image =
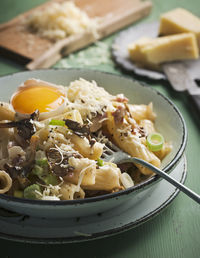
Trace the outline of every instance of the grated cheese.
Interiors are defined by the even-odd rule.
[[[111,57],[110,44],[111,43],[109,39],[105,39],[103,43],[98,41],[88,48],[75,53],[70,54],[68,57],[64,58],[58,62],[55,66],[56,67],[61,68],[80,67],[87,66],[88,68],[92,68],[92,69],[97,66],[102,66],[99,68],[104,70],[106,65],[106,70],[112,70],[113,67],[114,69],[114,63]],[[103,65],[105,66],[103,68],[102,64]]]
[[[63,181],[58,185],[56,185],[54,186],[50,184],[51,185],[40,185],[44,187],[45,187],[45,188],[42,193],[41,193],[36,190],[35,192],[36,192],[40,195],[42,200],[60,200],[61,195],[60,192],[61,187],[60,186],[63,182]]]
[[[94,81],[90,82],[81,78],[78,80],[76,80],[70,83],[69,88],[68,86],[67,94],[69,101],[70,102],[66,104],[78,110],[83,118],[87,118],[88,116],[90,120],[94,114],[102,114],[106,111],[111,111],[111,112],[115,111],[115,108],[112,103],[113,96],[104,90],[104,88],[97,86],[96,82]]]
[[[98,19],[91,19],[85,12],[81,10],[71,1],[66,1],[62,3],[53,3],[48,7],[44,10],[34,12],[27,20],[27,25],[29,29],[31,29],[39,35],[43,37],[47,38],[51,40],[57,40],[62,39],[68,36],[82,33],[86,31],[92,32],[95,38],[98,38],[97,27],[98,23]]]
[[[107,144],[105,143],[109,142],[109,139],[104,135],[103,134],[101,130],[98,132],[98,134],[96,138],[99,143]]]

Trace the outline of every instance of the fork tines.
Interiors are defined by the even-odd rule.
[[[112,153],[115,152],[121,151],[117,146],[110,141],[107,141],[105,145],[107,151],[108,150],[112,152]]]

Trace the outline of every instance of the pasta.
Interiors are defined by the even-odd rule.
[[[84,186],[84,189],[95,190],[100,190],[111,191],[115,189],[120,189],[120,181],[119,183],[121,173],[119,168],[113,164],[106,164],[100,168],[96,170],[95,184],[91,185],[88,185]]]
[[[12,185],[12,180],[10,176],[4,171],[1,170],[0,173],[0,194],[5,193],[9,191]]]
[[[120,148],[128,153],[132,156],[143,159],[149,162],[158,167],[160,167],[160,161],[156,156],[156,155],[149,150],[142,142],[141,137],[136,135],[137,134],[132,134],[132,128],[130,124],[128,123],[123,123],[118,124],[114,122],[114,117],[110,114],[108,115],[109,119],[107,121],[107,125],[109,133],[112,135],[114,140]],[[138,164],[135,165],[140,169],[143,174],[147,175],[152,174],[152,171],[151,171],[144,167]]]
[[[15,113],[14,112],[12,109],[11,105],[9,103],[1,102],[0,103],[0,121],[8,119],[6,120],[13,120],[14,118]]]
[[[84,191],[80,188],[78,192],[77,190],[77,186],[73,184],[68,183],[64,183],[61,187],[60,191],[61,195],[61,200],[71,200],[83,198],[85,197],[85,195]]]
[[[73,175],[66,175],[64,178],[64,180],[77,185],[82,172],[82,174],[83,177],[81,183],[82,186],[87,185],[93,185],[95,184],[96,174],[96,165],[95,161],[85,158],[80,159],[72,157],[70,157],[68,162],[70,166],[74,167]]]
[[[4,103],[0,108],[0,144],[0,194],[7,194],[16,197],[45,200],[72,200],[120,191],[133,186],[153,175],[151,171],[139,165],[122,164],[118,166],[111,161],[105,162],[101,157],[106,150],[106,143],[110,141],[116,144],[119,148],[133,156],[140,158],[160,168],[162,159],[171,151],[172,145],[168,142],[164,142],[158,147],[151,149],[147,140],[149,135],[157,133],[154,123],[156,116],[153,110],[153,104],[143,105],[128,104],[128,99],[122,94],[111,95],[93,81],[91,82],[81,79],[71,82],[69,86],[58,86],[38,80],[32,79],[26,81],[20,88],[24,90],[36,87],[44,87],[44,90],[55,88],[56,96],[60,94],[58,90],[62,90],[59,109],[40,111],[41,105],[45,105],[41,97],[38,101],[38,111],[34,100],[34,112],[15,112],[13,104]],[[19,108],[23,110],[23,101]],[[14,95],[20,94],[21,90]]]

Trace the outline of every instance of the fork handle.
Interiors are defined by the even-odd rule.
[[[166,173],[153,165],[143,160],[133,157],[135,158],[130,158],[122,162],[130,162],[137,163],[144,166],[145,167],[151,170],[162,177],[163,178],[170,183],[176,187],[181,191],[185,193],[187,195],[192,199],[198,203],[200,204],[200,195],[199,195],[181,183],[176,180]]]

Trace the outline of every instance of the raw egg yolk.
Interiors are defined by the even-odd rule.
[[[15,111],[20,113],[27,114],[33,113],[37,108],[41,112],[39,113],[55,110],[64,103],[64,100],[65,94],[58,89],[59,88],[48,86],[31,86],[20,89],[18,92],[16,92],[12,98],[11,103]]]

